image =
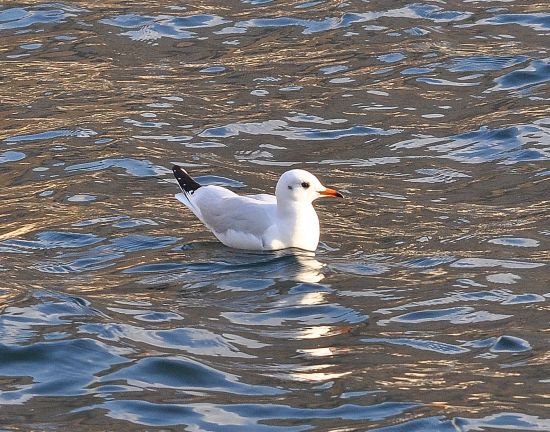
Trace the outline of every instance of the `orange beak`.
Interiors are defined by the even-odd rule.
[[[343,195],[334,189],[327,188],[323,191],[322,191],[318,193],[322,196],[336,197],[343,198]]]

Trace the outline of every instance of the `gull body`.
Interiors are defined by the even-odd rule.
[[[201,222],[225,245],[233,248],[253,250],[276,250],[288,248],[296,248],[313,251],[317,248],[320,234],[319,219],[312,204],[315,199],[322,197],[343,197],[340,193],[324,186],[314,175],[304,170],[296,169],[285,172],[280,178],[276,186],[275,195],[262,194],[258,195],[238,195],[232,191],[223,187],[214,185],[201,186],[182,168],[175,165],[172,169],[182,191],[174,196],[190,209]]]

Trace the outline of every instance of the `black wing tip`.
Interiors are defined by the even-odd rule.
[[[173,173],[181,189],[186,192],[193,192],[202,186],[192,178],[184,169],[177,165],[173,165],[172,168]]]
[[[172,172],[173,170],[174,175],[178,174],[182,171],[187,174],[185,170],[184,169],[177,165],[173,165],[172,168]]]

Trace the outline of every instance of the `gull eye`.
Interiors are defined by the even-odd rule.
[[[310,186],[309,182],[302,182],[301,185],[304,189],[306,189],[310,187]]]

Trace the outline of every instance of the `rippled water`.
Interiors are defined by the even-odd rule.
[[[4,2],[0,6],[0,182],[0,276],[0,395],[2,427],[7,430],[279,430],[366,430],[407,431],[550,430],[549,400],[548,277],[550,121],[550,14],[546,2],[466,1],[409,3],[245,0],[226,2]],[[172,163],[182,164],[203,183],[226,185],[244,193],[271,192],[278,176],[289,167],[304,167],[347,195],[346,200],[319,203],[323,242],[315,255],[295,252],[253,253],[224,248],[172,197],[177,191],[169,170]]]

